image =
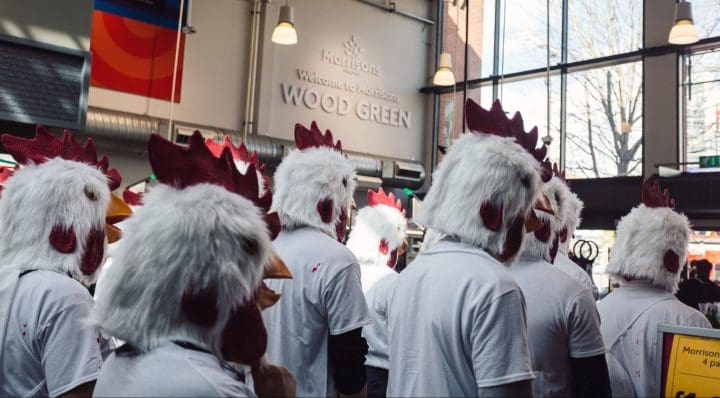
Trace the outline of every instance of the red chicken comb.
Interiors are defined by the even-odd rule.
[[[494,101],[489,111],[484,109],[472,99],[468,99],[466,103],[466,119],[468,128],[475,133],[496,135],[496,136],[512,138],[528,152],[539,162],[543,162],[547,154],[547,148],[544,144],[539,148],[537,148],[538,140],[539,136],[537,127],[533,127],[529,132],[525,132],[523,119],[520,113],[516,112],[511,119],[507,118],[499,100]]]
[[[560,169],[557,163],[553,163],[552,170],[554,176],[556,177],[566,185],[569,187],[570,185],[569,180],[568,182],[566,178],[566,174],[565,170],[560,170]]]
[[[144,196],[142,192],[137,193],[129,190],[130,189],[125,189],[123,192],[123,201],[132,206],[141,206],[142,204],[143,196]]]
[[[381,186],[376,193],[369,188],[367,195],[368,204],[370,207],[374,207],[378,205],[385,205],[396,209],[401,212],[404,217],[406,214],[406,212],[403,208],[400,200],[395,198],[394,194],[391,192],[388,196],[384,191]]]
[[[661,189],[659,182],[656,180],[653,182],[646,178],[643,180],[642,195],[642,202],[646,207],[653,208],[657,208],[666,207],[675,210],[675,200],[670,197],[670,193],[668,189]]]
[[[312,121],[310,130],[300,123],[296,123],[294,132],[296,147],[301,150],[312,147],[328,147],[342,153],[342,144],[339,139],[335,144],[331,130],[326,130],[325,134],[322,133],[315,121]]]
[[[17,164],[16,166],[0,166],[0,194],[2,191],[4,183],[18,168]]]
[[[0,139],[7,152],[20,164],[24,165],[30,163],[41,164],[50,159],[58,157],[63,159],[87,164],[95,167],[105,174],[111,191],[116,189],[121,185],[122,179],[117,169],[108,169],[109,163],[108,158],[104,155],[98,160],[95,146],[92,139],[88,138],[84,147],[77,143],[69,130],[64,130],[64,134],[62,139],[56,137],[45,128],[39,124],[36,129],[36,136],[32,139],[21,138],[7,134],[3,134]]]
[[[175,144],[156,134],[151,135],[148,145],[148,156],[153,172],[159,182],[181,189],[198,184],[207,183],[221,186],[230,192],[240,195],[253,202],[265,215],[265,221],[273,239],[277,236],[280,230],[280,222],[277,213],[268,214],[272,201],[272,191],[266,190],[261,196],[255,165],[251,163],[245,174],[240,173],[235,165],[230,148],[223,148],[220,157],[215,157],[205,143],[203,137],[199,131],[195,131],[191,137],[187,148]]]
[[[214,156],[219,158],[225,148],[229,148],[234,159],[255,165],[257,171],[264,173],[266,172],[266,165],[259,162],[258,153],[254,151],[250,153],[245,144],[241,142],[239,146],[234,146],[229,136],[224,136],[222,145],[210,138],[206,138],[205,143],[210,151]]]

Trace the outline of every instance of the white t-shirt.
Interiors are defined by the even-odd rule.
[[[35,270],[22,275],[19,280],[9,314],[5,343],[0,364],[0,396],[58,396],[97,378],[102,364],[97,332],[83,323],[94,303],[91,295],[79,282],[61,273],[47,270]]]
[[[536,378],[533,382],[533,392],[536,397],[551,396],[574,396],[572,373],[570,358],[585,358],[604,354],[606,350],[600,331],[600,318],[590,290],[583,286],[561,271],[544,261],[532,261],[521,259],[510,267],[510,271],[522,291],[526,301],[528,338],[534,371]]]
[[[387,311],[390,295],[399,274],[392,269],[384,265],[361,265],[361,275],[363,290],[365,294],[370,316],[372,323],[363,328],[363,336],[367,341],[369,347],[367,356],[366,365],[380,368],[387,369],[389,365],[388,360]]]
[[[128,397],[132,396],[163,397],[187,396],[192,397],[214,397],[218,396],[237,397],[252,397],[256,395],[240,380],[240,376],[213,354],[192,349],[184,348],[174,343],[167,343],[146,353],[142,353],[124,346],[109,356],[97,381],[93,395],[97,397],[112,396]]]
[[[533,375],[527,338],[524,300],[521,291],[504,266],[482,250],[458,242],[442,240],[418,255],[414,262],[400,274],[392,293],[388,314],[389,326],[389,371],[388,396],[477,396],[480,388],[496,386],[533,379]]]
[[[271,362],[287,367],[297,379],[297,396],[334,396],[336,392],[333,377],[333,370],[328,361],[328,335],[339,335],[362,327],[370,323],[366,302],[362,291],[359,266],[354,256],[346,247],[323,233],[311,228],[302,228],[291,231],[282,231],[273,243],[274,249],[287,265],[293,276],[290,280],[266,280],[268,287],[282,295],[278,303],[262,312],[268,332],[268,345],[267,354]]]
[[[558,269],[570,276],[584,286],[588,288],[592,292],[595,287],[594,287],[592,279],[588,273],[586,272],[566,255],[558,252],[553,265]]]
[[[609,353],[624,369],[615,371],[611,370],[611,375],[625,374],[630,377],[636,396],[657,396],[659,391],[657,345],[658,324],[711,328],[710,322],[700,312],[684,304],[669,292],[646,281],[631,281],[611,293],[598,303],[598,308],[602,322],[601,331]],[[623,384],[624,380],[611,380],[613,386]]]

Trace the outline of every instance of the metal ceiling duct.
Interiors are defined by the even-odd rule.
[[[87,113],[85,130],[85,134],[92,136],[94,140],[98,141],[102,144],[117,144],[127,146],[134,148],[144,148],[147,144],[148,137],[153,133],[159,132],[160,128],[160,120],[147,116],[121,112],[98,108],[89,107]]]
[[[92,136],[99,146],[108,146],[126,148],[130,150],[144,150],[149,136],[167,129],[166,123],[161,119],[148,116],[122,112],[89,106],[86,120],[85,135]],[[364,154],[349,153],[348,157],[356,168],[358,174],[363,176],[383,178],[386,184],[399,184],[415,189],[423,184],[425,176],[424,169],[421,163],[386,159]],[[272,167],[279,164],[286,152],[292,150],[295,146],[292,142],[272,137],[254,134],[247,136],[246,145],[250,151],[257,151],[260,160]],[[236,131],[221,130],[211,127],[194,126],[190,124],[177,123],[178,131],[176,137],[177,143],[187,143],[190,133],[196,128],[220,142],[225,134],[229,136],[236,145],[242,140],[243,135]],[[422,172],[410,178],[401,174],[403,169],[400,165],[411,165]],[[384,162],[386,169],[394,170],[389,174],[383,175]]]

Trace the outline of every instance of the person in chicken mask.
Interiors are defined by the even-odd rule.
[[[466,111],[469,132],[455,141],[433,176],[433,182],[416,221],[443,238],[422,251],[400,275],[393,290],[388,311],[389,329],[389,369],[388,396],[488,396],[531,395],[532,367],[527,343],[525,305],[521,291],[505,267],[515,261],[522,249],[526,234],[540,227],[532,205],[551,211],[546,201],[539,202],[541,178],[539,164],[546,156],[546,147],[537,148],[537,129],[526,134],[519,114],[508,120],[498,100],[488,112],[471,100],[467,100]]]
[[[406,235],[407,220],[400,201],[395,199],[394,193],[386,194],[381,187],[377,192],[369,190],[367,196],[368,205],[359,210],[348,239],[347,246],[360,262],[362,284],[373,323],[363,328],[363,335],[366,339],[369,347],[366,369],[369,397],[384,397],[387,390],[388,370],[387,308],[389,304],[389,298],[398,274],[393,268],[407,246]]]
[[[143,205],[126,223],[127,235],[115,252],[114,260],[89,321],[104,333],[127,343],[108,357],[95,389],[95,396],[118,396],[290,396],[294,395],[294,380],[287,370],[270,365],[263,360],[268,337],[259,309],[276,301],[279,297],[263,285],[262,277],[289,277],[289,273],[272,251],[271,240],[278,230],[277,214],[267,214],[273,196],[270,190],[261,195],[255,165],[249,165],[244,174],[238,171],[229,148],[216,157],[207,147],[200,133],[194,132],[188,148],[178,146],[157,135],[150,136],[148,155],[154,174],[160,183],[143,196]],[[237,372],[231,362],[251,367],[256,380],[254,392],[246,385],[243,372]]]
[[[346,215],[351,205],[355,184],[355,172],[351,162],[343,153],[340,141],[334,142],[331,131],[322,132],[313,121],[309,130],[298,123],[295,128],[295,140],[297,147],[286,156],[278,167],[274,176],[275,192],[272,209],[279,213],[282,230],[272,245],[293,274],[293,281],[269,281],[268,285],[284,297],[278,304],[263,313],[269,331],[268,356],[274,362],[289,368],[298,379],[298,396],[364,395],[366,390],[365,359],[368,347],[362,335],[362,328],[371,322],[362,290],[359,265],[356,258],[343,244],[347,219]]]
[[[553,173],[549,162],[543,162],[544,174],[553,176],[542,185],[543,194],[549,198],[554,214],[541,212],[537,215],[543,223],[543,227],[528,236],[520,257],[509,270],[522,291],[526,301],[528,338],[533,366],[536,377],[533,383],[533,394],[537,397],[580,396],[607,397],[611,395],[609,378],[605,355],[605,347],[600,331],[600,319],[591,290],[581,284],[562,271],[552,265],[557,255],[562,221],[561,203],[565,197],[560,193],[565,185],[558,169]]]
[[[558,169],[556,164],[553,168],[555,175],[547,187],[548,195],[557,202],[558,210],[556,220],[558,247],[557,254],[553,263],[556,268],[567,274],[584,286],[591,290],[593,297],[597,299],[598,295],[598,291],[589,274],[581,267],[568,257],[569,247],[572,238],[581,221],[581,215],[584,204],[571,189],[570,185],[565,179],[565,172]]]
[[[608,350],[608,362],[614,395],[622,396],[631,395],[642,397],[657,395],[660,383],[657,330],[658,324],[711,328],[710,324],[703,314],[679,301],[673,294],[677,289],[681,270],[687,259],[690,228],[688,217],[674,210],[675,204],[667,189],[661,190],[658,182],[652,183],[645,179],[642,190],[642,203],[621,219],[617,227],[616,240],[611,252],[607,270],[613,280],[622,285],[597,303],[601,321],[601,332]]]
[[[98,160],[94,144],[89,138],[84,147],[77,143],[69,131],[65,131],[63,138],[58,138],[39,125],[34,139],[26,139],[4,134],[1,138],[4,148],[21,166],[5,181],[0,200],[0,321],[0,396],[59,396],[70,394],[89,396],[102,364],[97,332],[83,324],[93,305],[93,299],[86,287],[94,282],[104,261],[107,241],[119,239],[119,232],[110,225],[129,214],[129,208],[110,192],[120,186],[121,178],[116,169],[109,169],[106,156]]]

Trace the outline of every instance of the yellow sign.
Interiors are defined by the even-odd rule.
[[[689,336],[681,334],[675,334],[673,340],[667,373],[667,380],[664,393],[666,397],[680,398],[701,397],[720,397],[720,340],[712,338]]]

